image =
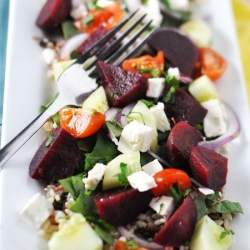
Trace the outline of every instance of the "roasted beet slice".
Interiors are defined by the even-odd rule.
[[[193,147],[197,145],[199,142],[203,140],[202,134],[198,130],[187,123],[182,121],[175,124],[175,125],[170,132],[167,141],[167,154],[169,159],[174,166],[187,172],[190,173],[190,170],[188,162],[189,161],[190,153]]]
[[[191,125],[194,126],[202,122],[205,117],[207,113],[207,109],[203,108],[201,104],[187,93],[181,89],[177,89],[175,93],[174,99],[174,103],[166,102],[165,103],[165,111],[169,119],[170,119],[174,118],[175,122],[184,121],[185,121]]]
[[[180,247],[182,245],[191,238],[192,235],[194,230],[197,218],[197,211],[196,206],[194,202],[190,197],[191,196],[187,196],[184,200],[180,206],[174,213],[166,223],[162,229],[156,234],[153,240],[154,242],[164,246]]]
[[[85,40],[84,41],[76,50],[76,52],[80,54],[84,54],[91,46],[102,38],[108,31],[105,27],[101,25],[98,29],[94,32]],[[114,40],[115,39],[111,39],[111,40],[107,42],[103,48],[104,49],[108,47]]]
[[[96,195],[95,199],[95,203],[98,211],[101,218],[109,223],[114,226],[119,226],[124,225],[136,219],[139,214],[147,211],[149,202],[153,198],[151,191],[141,192],[135,189],[130,189],[126,190],[122,189],[114,189],[102,192]]]
[[[29,173],[32,178],[43,181],[46,183],[50,183],[57,180],[68,177],[74,174],[75,169],[78,165],[80,157],[80,153],[79,149],[77,145],[77,140],[64,130],[61,128],[56,128],[51,134],[52,140],[49,146],[45,146],[48,140],[46,138],[35,154],[30,164],[29,169]]]
[[[173,67],[178,67],[182,75],[191,76],[194,70],[195,63],[199,60],[199,52],[198,48],[194,43],[188,36],[177,29],[164,27],[155,32],[149,40],[148,43],[151,48],[156,51],[163,50],[164,54],[167,64]]]
[[[36,25],[44,31],[48,32],[51,31],[59,26],[69,15],[71,8],[71,0],[47,0],[47,1],[44,5],[39,14],[36,21]]]
[[[148,79],[139,74],[128,71],[123,70],[122,68],[99,61],[97,64],[99,71],[100,77],[104,88],[108,98],[112,105],[116,107],[122,107],[128,104],[136,101],[144,97],[146,93],[148,83]]]
[[[201,184],[205,186],[214,190],[218,190],[222,188],[226,183],[228,169],[227,162],[228,164],[228,159],[220,154],[210,149],[198,145],[192,149],[190,154],[189,165],[193,175],[193,178]]]

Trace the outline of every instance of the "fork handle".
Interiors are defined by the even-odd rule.
[[[18,134],[8,143],[0,150],[0,170],[2,169],[4,165],[21,147],[38,131],[51,116],[55,114],[58,110],[64,106],[65,101],[65,97],[63,98],[60,94],[56,99],[44,112],[39,115],[29,124]]]

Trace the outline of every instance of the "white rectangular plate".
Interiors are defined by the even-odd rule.
[[[232,229],[235,233],[234,243],[230,250],[249,250],[250,242],[250,167],[249,163],[250,157],[250,122],[245,87],[239,55],[230,1],[226,0],[211,0],[205,2],[202,10],[207,16],[213,32],[213,47],[226,58],[228,65],[227,71],[216,83],[223,99],[232,106],[237,113],[241,122],[242,131],[239,137],[232,142],[230,152],[227,156],[229,160],[229,170],[225,192],[225,199],[239,202],[243,205],[244,215],[237,215],[232,224]],[[6,79],[4,97],[4,105],[2,145],[6,144],[13,137],[38,114],[39,105],[47,103],[53,95],[55,87],[48,82],[46,75],[46,66],[42,58],[42,50],[34,40],[32,36],[38,36],[42,34],[35,26],[35,21],[38,13],[41,8],[42,1],[33,1],[19,0],[10,2],[10,15],[6,72]],[[20,211],[35,192],[42,191],[43,186],[28,176],[28,167],[32,156],[44,138],[44,134],[41,132],[34,136],[5,166],[0,175],[0,249],[7,250],[42,250],[47,249],[46,241],[37,235],[37,231],[23,222],[20,216]]]

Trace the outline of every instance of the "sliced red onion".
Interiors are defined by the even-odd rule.
[[[109,109],[105,112],[106,120],[107,121],[111,121],[115,119],[116,119],[117,114],[119,111],[119,109],[114,107],[113,107]]]
[[[138,244],[141,247],[148,248],[146,249],[153,250],[164,250],[164,247],[158,244],[153,242],[149,242],[137,236],[129,231],[123,227],[118,227],[117,229],[121,235],[125,237],[128,240],[133,239],[137,245]]]
[[[70,38],[66,40],[62,47],[61,46],[60,55],[61,59],[68,59],[72,51],[74,51],[83,41],[87,39],[89,35],[85,33],[81,33],[76,35],[75,35]]]
[[[199,145],[207,148],[213,150],[217,149],[223,146],[234,139],[240,134],[241,128],[239,119],[237,115],[230,105],[229,105],[224,102],[223,103],[224,105],[226,110],[228,123],[228,127],[227,132],[214,140],[208,141],[203,141],[197,144]]]
[[[129,104],[125,107],[123,108],[120,114],[120,120],[119,120],[121,123],[122,127],[125,127],[127,124],[127,116],[131,111],[134,107],[135,105],[135,103],[130,103],[132,104]]]
[[[193,79],[187,76],[180,75],[179,78],[180,81],[184,83],[189,83],[193,81]]]

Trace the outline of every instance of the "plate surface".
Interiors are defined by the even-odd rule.
[[[213,47],[225,57],[228,63],[227,71],[216,83],[223,99],[232,106],[237,113],[241,122],[242,130],[240,136],[231,143],[230,152],[226,155],[229,159],[229,170],[227,182],[225,189],[225,198],[232,201],[237,201],[241,203],[244,211],[244,215],[237,215],[231,226],[235,233],[234,243],[230,250],[249,250],[250,220],[250,168],[249,164],[250,148],[250,120],[242,69],[239,56],[235,30],[230,1],[226,0],[207,0],[200,10],[207,19],[213,31]],[[32,36],[38,36],[42,34],[34,25],[37,15],[41,7],[41,1],[33,1],[19,0],[10,2],[10,16],[7,55],[6,76],[4,99],[4,105],[2,146],[10,140],[39,113],[39,106],[47,102],[53,96],[55,89],[48,81],[46,75],[46,67],[42,57],[42,50],[34,40]],[[30,178],[28,174],[28,167],[32,156],[44,138],[44,133],[40,131],[6,164],[0,175],[0,249],[9,250],[43,250],[47,249],[45,241],[37,235],[37,231],[23,222],[19,214],[21,210],[32,196],[38,191],[42,192],[43,187],[36,181]]]

